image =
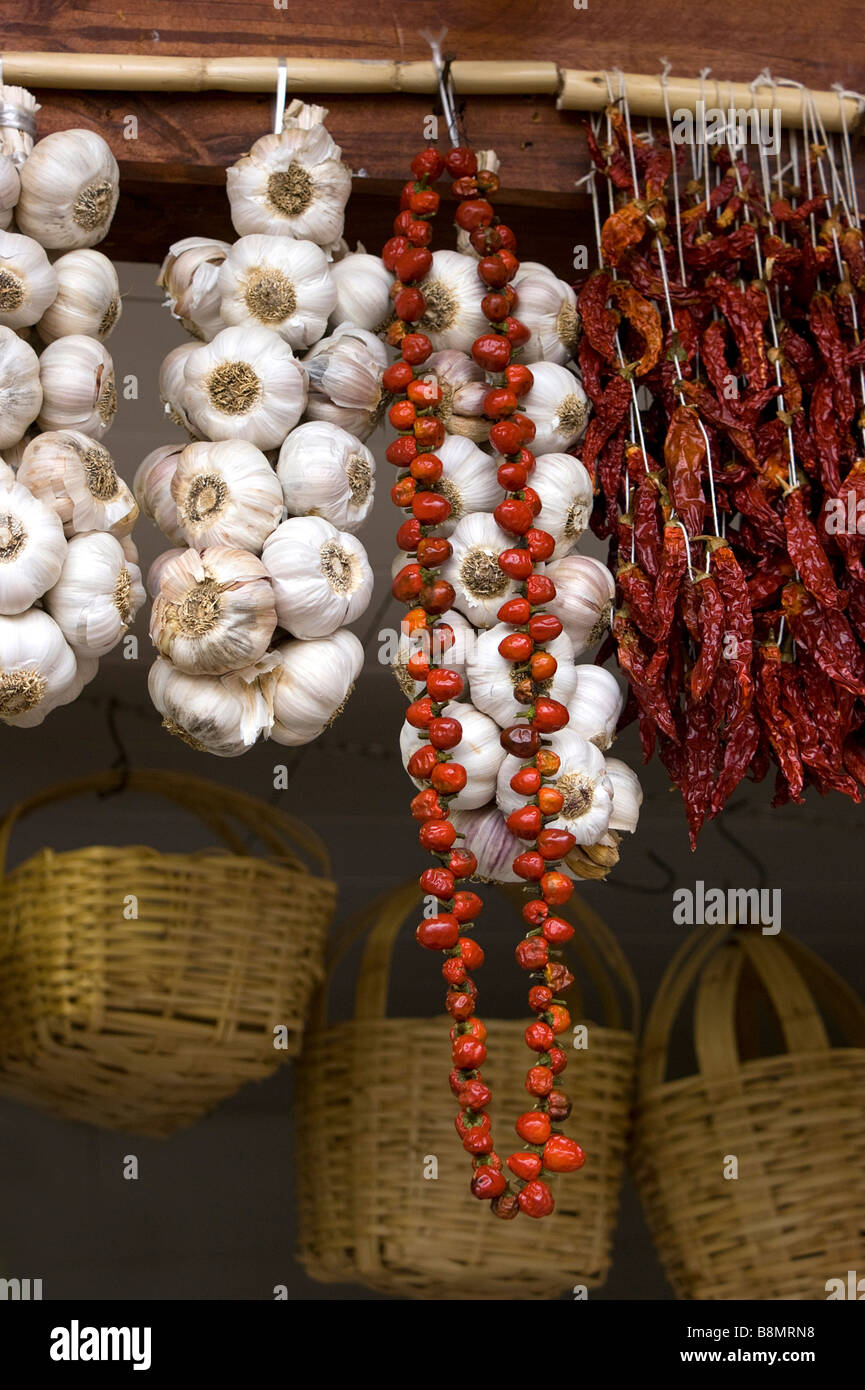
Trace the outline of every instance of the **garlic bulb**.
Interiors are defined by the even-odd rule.
[[[489,513],[477,512],[464,516],[458,523],[450,538],[453,553],[440,569],[440,577],[449,582],[455,590],[454,606],[477,626],[487,628],[495,625],[499,608],[506,599],[517,593],[517,583],[499,568],[498,555],[510,546],[510,539]]]
[[[184,369],[185,392],[183,405],[197,433],[211,440],[242,438],[262,449],[279,446],[287,434],[299,420],[306,404],[307,386],[305,373],[289,346],[271,330],[258,326],[224,328],[211,342],[196,346],[185,360]]]
[[[548,563],[546,573],[556,587],[554,610],[574,646],[574,653],[577,658],[603,637],[609,628],[616,584],[606,565],[591,556],[570,554]]]
[[[606,758],[606,772],[613,788],[613,809],[609,825],[610,830],[634,832],[638,824],[640,808],[643,800],[643,792],[637,775],[630,767],[619,759]]]
[[[9,484],[15,482],[15,471],[4,459],[0,459],[0,488],[4,487]]]
[[[37,326],[40,337],[47,344],[63,336],[84,334],[102,341],[110,335],[120,318],[122,307],[118,277],[113,263],[100,252],[87,248],[68,252],[53,263],[53,269],[57,278],[57,295],[40,318]]]
[[[10,328],[0,325],[0,449],[5,449],[16,444],[39,413],[42,403],[39,360],[33,349]]]
[[[346,629],[340,629],[330,636],[306,641],[294,640],[283,643],[275,650],[280,664],[262,680],[272,702],[274,718],[270,736],[276,743],[294,747],[312,742],[340,716],[363,665],[363,647],[358,638]]]
[[[191,437],[197,436],[187,411],[187,390],[185,376],[185,365],[191,354],[196,351],[198,343],[183,343],[170,351],[162,361],[159,376],[159,393],[166,415],[175,424],[186,430]]]
[[[184,538],[171,488],[178,461],[185,448],[181,443],[159,446],[146,456],[137,469],[133,482],[133,491],[142,513],[155,523],[167,538],[176,544],[180,544]]]
[[[5,446],[3,450],[3,457],[8,467],[15,473],[20,465],[27,446],[38,435],[38,430],[30,428],[17,443]]]
[[[342,237],[345,207],[351,190],[351,172],[341,161],[341,151],[322,124],[318,122],[305,129],[298,125],[258,139],[250,151],[227,170],[227,187],[233,225],[240,236],[258,233],[308,239],[321,246],[327,246]]]
[[[467,811],[450,811],[450,818],[457,833],[464,836],[461,847],[473,853],[477,860],[477,871],[472,877],[482,882],[495,883],[520,883],[525,882],[512,870],[513,859],[526,848],[508,829],[501,811],[495,804],[475,810]]]
[[[477,638],[476,630],[457,609],[453,608],[431,629],[425,627],[412,632],[400,630],[396,661],[392,665],[394,676],[407,699],[413,700],[425,693],[425,681],[414,680],[406,667],[412,655],[422,655],[430,664],[443,665],[465,677],[467,665],[474,651]],[[399,555],[400,569],[405,562],[405,553]]]
[[[308,420],[330,420],[365,441],[381,418],[390,399],[381,386],[382,373],[388,362],[387,350],[373,334],[349,324],[343,324],[328,338],[323,339],[302,359],[309,378]]]
[[[336,300],[336,292],[326,254],[316,243],[277,236],[253,235],[240,238],[230,250],[218,273],[221,318],[228,325],[258,324],[273,330],[295,350],[307,348],[322,337]]]
[[[488,329],[488,322],[480,306],[479,282],[476,261],[455,251],[441,250],[432,253],[432,264],[428,274],[418,286],[424,297],[426,305],[423,317],[415,327],[429,336],[435,350],[454,349],[470,352],[474,340]]]
[[[371,332],[378,330],[392,318],[392,304],[390,294],[394,279],[379,257],[359,251],[345,256],[331,264],[331,277],[336,297],[330,316],[330,323],[333,330],[345,322]]]
[[[578,845],[592,845],[608,830],[613,806],[613,786],[606,772],[605,760],[601,751],[569,726],[549,736],[551,749],[561,761],[552,786],[565,798],[559,815],[547,823],[550,828],[565,829],[574,835]],[[510,779],[525,763],[509,753],[503,761],[498,775],[496,797],[500,809],[505,816],[525,804],[525,798],[511,788]]]
[[[119,538],[130,533],[138,516],[138,506],[128,486],[118,475],[111,456],[105,447],[81,432],[66,430],[39,434],[27,445],[18,472],[18,481],[54,508],[63,524],[67,536],[92,530],[109,531]]]
[[[434,374],[444,397],[433,413],[444,425],[449,434],[464,435],[479,443],[489,437],[490,421],[484,418],[484,400],[490,388],[484,372],[467,353],[452,349],[432,353],[424,365],[424,372]]]
[[[497,480],[495,462],[470,439],[459,435],[447,437],[435,453],[444,465],[438,487],[451,505],[452,511],[446,521],[437,527],[437,532],[444,536],[450,536],[464,517],[473,513],[491,512],[501,499],[502,492]]]
[[[276,475],[262,452],[247,440],[236,439],[217,442],[202,441],[188,444],[179,455],[170,485],[171,496],[176,507],[179,531],[189,546],[199,549],[209,546],[241,547],[259,555],[266,538],[280,523],[284,515],[282,489]]]
[[[261,561],[245,550],[215,545],[200,552],[191,548],[162,568],[160,587],[151,612],[150,633],[154,646],[180,670],[189,674],[220,675],[250,667],[265,654],[276,626],[276,612],[272,587]]]
[[[320,516],[290,517],[274,531],[264,544],[262,562],[273,583],[279,625],[298,639],[327,636],[358,618],[366,610],[373,591],[374,578],[364,547],[353,535],[339,530]]]
[[[58,277],[40,244],[29,237],[6,231],[0,231],[0,323],[15,329],[35,324],[55,298],[58,290]]]
[[[566,869],[579,879],[598,881],[605,879],[611,870],[619,862],[621,837],[618,831],[611,829],[602,835],[594,845],[575,846],[565,858]]]
[[[503,728],[513,723],[519,715],[525,712],[525,704],[515,699],[514,690],[517,682],[526,678],[527,673],[498,652],[499,643],[514,630],[506,624],[501,623],[478,635],[466,667],[471,699],[475,706],[493,718]],[[577,669],[574,665],[573,648],[569,638],[564,632],[546,644],[545,650],[556,659],[558,666],[552,678],[542,682],[532,682],[532,689],[536,695],[547,695],[567,706],[577,686]]]
[[[221,757],[234,757],[244,754],[260,737],[269,734],[272,720],[271,712],[257,678],[247,680],[241,675],[229,675],[220,677],[185,674],[160,656],[149,670],[148,688],[155,707],[162,716],[162,726],[192,748]]]
[[[500,743],[499,730],[494,721],[467,702],[449,702],[442,710],[442,716],[458,720],[462,728],[462,736],[459,743],[451,750],[454,760],[465,768],[467,775],[466,785],[449,803],[449,807],[456,810],[470,810],[486,805],[494,795],[497,775],[506,755]],[[426,745],[418,730],[406,721],[403,725],[400,736],[400,747],[403,764],[406,769],[413,753]],[[411,779],[421,789],[426,784],[415,778]]]
[[[101,136],[89,130],[73,129],[49,134],[38,142],[20,171],[21,191],[15,214],[18,229],[50,249],[73,249],[92,246],[104,238],[110,226],[118,200],[119,170],[111,150]]]
[[[574,549],[587,526],[593,503],[593,481],[588,471],[579,459],[568,453],[537,453],[535,467],[531,473],[530,484],[540,497],[542,509],[539,525],[557,540],[552,559],[559,559]]]
[[[112,359],[107,349],[97,340],[83,334],[72,334],[58,339],[45,348],[39,360],[43,400],[37,423],[43,431],[77,430],[97,440],[111,427],[117,407],[116,386]]]
[[[184,328],[197,339],[208,341],[225,326],[220,314],[221,294],[218,285],[219,270],[231,248],[229,243],[220,240],[197,236],[190,236],[172,244],[162,264],[156,282],[166,293],[166,303],[172,315],[181,322]]]
[[[576,688],[568,704],[570,718],[568,727],[602,750],[608,748],[615,737],[618,721],[624,707],[625,697],[615,677],[603,667],[586,663],[576,666],[577,679]]]
[[[7,154],[0,152],[0,228],[6,229],[12,221],[14,213],[14,209],[20,195],[20,180],[17,168]]]
[[[69,542],[59,580],[45,596],[45,607],[57,623],[67,641],[76,652],[95,657],[106,655],[120,640],[145,602],[145,594],[138,565],[127,561],[121,543],[108,533],[93,532],[73,537]]]
[[[530,330],[531,336],[523,346],[523,353],[526,361],[551,361],[563,365],[576,356],[579,328],[576,295],[569,285],[544,268],[530,270],[516,276],[514,286],[518,291],[518,315],[521,323]]]
[[[160,554],[152,563],[148,571],[146,582],[147,592],[152,599],[156,598],[160,591],[163,572],[168,565],[185,554],[187,546],[170,549]]]
[[[76,657],[54,620],[40,609],[32,608],[13,616],[0,616],[0,720],[18,727],[36,727],[55,708],[76,699],[84,685],[84,674],[80,673]]]
[[[32,495],[27,488],[13,479],[4,484],[0,481],[0,613],[5,615],[21,613],[28,608],[56,582],[61,572],[67,547],[60,520],[52,508]]]
[[[276,471],[288,513],[295,516],[320,515],[341,530],[355,533],[364,524],[373,506],[375,485],[375,462],[373,454],[360,440],[339,426],[326,421],[310,421],[299,426],[288,435],[281,448]]]
[[[532,362],[527,364],[533,375],[533,385],[521,402],[521,408],[536,425],[536,434],[531,446],[536,455],[553,452],[567,452],[584,434],[591,408],[580,381],[572,372],[554,362]]]

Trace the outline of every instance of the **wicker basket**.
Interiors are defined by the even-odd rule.
[[[202,779],[137,769],[128,774],[129,789],[163,796],[203,820],[225,848],[194,853],[163,853],[141,846],[83,848],[61,853],[45,847],[0,879],[0,1095],[37,1104],[63,1117],[142,1134],[163,1135],[195,1120],[249,1080],[265,1077],[298,1051],[311,995],[323,976],[324,943],[336,897],[325,848],[312,832],[272,806]],[[0,876],[5,865],[11,832],[22,817],[55,802],[117,787],[118,774],[109,772],[50,788],[12,809],[0,826]],[[268,856],[254,857],[246,843],[257,836]],[[295,852],[298,846],[325,876],[314,875]]]
[[[579,1284],[595,1288],[604,1282],[609,1267],[632,1095],[638,1004],[634,977],[607,928],[581,903],[570,914],[578,930],[572,946],[583,976],[591,976],[606,1017],[605,1025],[590,1024],[588,1049],[573,1053],[566,1086],[574,1102],[573,1128],[590,1157],[583,1171],[556,1182],[557,1213],[548,1221],[501,1222],[469,1194],[470,1163],[453,1130],[457,1107],[447,1084],[449,1020],[385,1017],[392,946],[408,913],[413,927],[421,895],[414,882],[375,902],[360,927],[371,927],[360,970],[353,1021],[327,1025],[325,990],[319,994],[297,1072],[299,1256],[310,1277],[328,1283],[352,1281],[397,1296],[427,1299],[529,1299],[554,1297]],[[528,1104],[522,1083],[527,1061],[523,1021],[486,1019],[491,1053],[483,1074],[495,1086],[502,1144],[507,1144],[505,1129]],[[437,1158],[438,1178],[424,1178],[426,1156]],[[583,1007],[575,985],[570,1010],[577,1021]],[[629,1006],[626,1020],[616,986],[623,986]]]
[[[659,1255],[677,1297],[701,1300],[824,1300],[826,1281],[865,1266],[865,1010],[854,992],[809,950],[788,936],[773,938],[723,927],[694,932],[671,962],[649,1015],[638,1072],[638,1101],[631,1163]],[[698,1074],[666,1081],[671,1030],[688,993],[696,980],[693,1032]],[[766,1033],[780,1028],[786,1050],[767,1056]],[[818,1002],[846,1045],[832,1048]],[[724,1178],[727,1155],[738,1159],[738,1178]]]

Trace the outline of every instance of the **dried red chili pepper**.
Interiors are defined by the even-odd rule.
[[[664,528],[661,557],[654,595],[655,609],[655,640],[660,643],[667,637],[673,622],[680,586],[687,567],[687,554],[685,538],[680,525],[669,522]]]
[[[590,345],[607,363],[614,364],[617,360],[616,334],[619,322],[619,315],[607,307],[612,279],[606,270],[598,270],[591,275],[578,294],[577,300],[583,334]]]
[[[751,672],[753,652],[753,621],[749,591],[744,575],[732,549],[726,542],[710,542],[710,566],[723,600],[725,628],[722,655],[735,674],[736,692],[726,716],[728,738],[744,721],[750,710],[753,697],[753,681]]]
[[[627,560],[618,567],[616,578],[622,597],[630,618],[643,633],[652,640],[654,636],[656,621],[654,607],[654,585],[637,563]]]
[[[706,445],[695,412],[680,405],[673,413],[665,441],[664,452],[669,490],[676,513],[692,536],[702,533],[706,506],[702,488],[702,477],[707,461]]]
[[[646,211],[635,202],[628,202],[612,213],[603,224],[601,236],[601,246],[605,262],[617,268],[621,265],[629,249],[642,241],[647,231]]]
[[[865,570],[862,565],[861,558],[865,544],[865,458],[855,462],[838,489],[836,497],[828,497],[824,503],[824,530],[830,535],[844,557],[847,572],[865,582]]]
[[[658,683],[650,683],[647,678],[648,660],[639,632],[630,622],[627,613],[620,609],[614,615],[612,627],[613,635],[617,643],[618,661],[629,678],[639,704],[649,718],[672,742],[677,743],[679,736],[665,695]]]
[[[840,611],[822,609],[817,601],[801,583],[791,582],[782,590],[782,605],[792,634],[830,678],[856,695],[865,696],[865,655],[862,647],[846,618]]]
[[[709,691],[714,680],[721,653],[725,629],[725,606],[719,587],[710,573],[698,575],[695,583],[699,593],[699,608],[698,617],[701,645],[699,655],[691,673],[690,685],[693,702],[699,703]]]
[[[664,491],[656,473],[646,473],[637,485],[633,506],[633,527],[636,559],[648,576],[654,579],[657,575],[660,564],[662,547],[661,530],[662,515],[660,510]]]
[[[764,333],[764,326],[768,313],[764,290],[756,295],[747,288],[742,289],[717,276],[711,276],[707,282],[706,289],[711,298],[718,306],[733,333],[739,352],[742,372],[751,388],[761,388],[767,385],[769,374]]]
[[[842,770],[831,758],[821,741],[820,731],[814,720],[810,702],[803,686],[797,663],[784,663],[781,668],[781,683],[783,704],[794,728],[800,760],[818,776],[825,789],[831,788],[842,792],[856,802],[861,800],[856,781]]]
[[[627,281],[619,280],[610,283],[610,294],[631,326],[644,341],[643,353],[632,367],[636,376],[644,376],[656,365],[660,358],[663,344],[663,338],[660,315],[656,306],[643,296]]]
[[[833,392],[836,410],[845,430],[855,415],[855,402],[850,385],[845,346],[841,337],[832,303],[825,293],[817,293],[812,298],[809,307],[809,324],[813,335],[833,382]]]
[[[760,644],[757,654],[756,702],[763,726],[786,782],[791,797],[795,800],[800,797],[804,782],[795,729],[792,722],[782,706],[781,652],[776,643],[769,642]]]
[[[793,577],[794,571],[793,565],[787,556],[778,554],[777,557],[767,558],[753,576],[747,580],[747,586],[750,608],[754,610],[761,608],[777,597],[785,584]]]
[[[787,498],[784,513],[784,522],[790,559],[798,570],[806,586],[825,608],[839,609],[846,606],[847,596],[836,585],[831,565],[820,543],[817,531],[806,509],[802,488],[798,487],[790,492]]]
[[[715,773],[719,760],[719,739],[713,725],[711,713],[706,705],[687,702],[685,707],[681,762],[682,774],[681,788],[687,816],[691,849],[695,849],[700,830],[710,810],[715,786]]]
[[[717,815],[745,776],[756,754],[760,741],[761,731],[759,722],[753,713],[749,711],[738,728],[735,738],[728,738],[725,744],[723,760],[713,792],[710,809],[712,818]]]

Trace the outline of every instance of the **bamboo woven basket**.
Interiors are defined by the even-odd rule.
[[[502,1222],[469,1193],[470,1163],[454,1132],[455,1102],[448,1085],[450,1020],[386,1017],[392,946],[407,916],[414,927],[421,895],[415,882],[377,900],[348,935],[329,972],[360,930],[370,929],[357,981],[354,1020],[327,1025],[326,986],[318,996],[297,1071],[299,1256],[310,1277],[328,1283],[351,1282],[397,1296],[431,1300],[551,1298],[577,1285],[596,1288],[607,1278],[625,1153],[635,1063],[638,998],[634,978],[609,929],[582,903],[569,912],[577,930],[572,953],[583,979],[591,978],[606,1019],[590,1023],[588,1048],[573,1053],[565,1081],[574,1104],[570,1128],[589,1154],[584,1169],[555,1183],[557,1210],[551,1220]],[[491,1055],[482,1070],[497,1092],[493,1118],[505,1146],[512,1121],[528,1106],[523,1081],[527,1060],[523,1021],[485,1019]],[[570,995],[573,1021],[581,1021],[580,978]],[[423,1177],[427,1156],[438,1159],[438,1179]]]
[[[60,853],[45,847],[3,876],[12,832],[21,819],[50,804],[118,788],[118,773],[108,772],[52,787],[13,808],[0,825],[0,1095],[40,1105],[58,1116],[158,1137],[194,1121],[249,1080],[264,1078],[299,1050],[310,998],[323,975],[324,942],[337,896],[324,846],[310,830],[268,804],[198,778],[137,769],[128,774],[128,789],[164,797],[205,823],[222,847],[194,853],[164,853],[142,846],[90,846]],[[257,856],[247,847],[251,838],[260,841],[265,855]],[[93,805],[85,810],[90,827]]]
[[[818,956],[788,936],[771,938],[722,926],[693,933],[671,962],[648,1017],[638,1070],[638,1097],[631,1162],[648,1221],[665,1271],[678,1298],[699,1300],[824,1300],[826,1281],[865,1266],[865,1009],[855,993]],[[696,982],[693,1030],[697,1074],[666,1080],[671,1033],[690,988]],[[767,1032],[780,1030],[785,1050],[767,1055]],[[738,1178],[724,1178],[723,1167],[729,1154],[738,1159]],[[845,1045],[830,1046],[827,1020]]]

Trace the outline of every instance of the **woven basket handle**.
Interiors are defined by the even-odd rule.
[[[705,961],[733,928],[726,926],[700,928],[690,934],[675,953],[665,972],[649,1011],[640,1052],[639,1071],[640,1090],[651,1089],[663,1081],[666,1075],[671,1029],[684,1000]]]
[[[152,769],[129,769],[125,785],[139,792],[163,796],[197,816],[236,854],[247,855],[249,851],[242,835],[237,832],[237,824],[246,832],[252,831],[273,854],[303,868],[294,852],[299,848],[305,852],[325,876],[330,875],[330,859],[325,845],[309,827],[269,804],[243,793],[194,776]],[[115,770],[106,770],[46,788],[14,806],[0,824],[0,878],[5,871],[12,831],[23,818],[48,805],[90,793],[108,793],[123,785],[123,774]]]
[[[334,942],[327,953],[325,978],[315,996],[310,1009],[310,1027],[321,1028],[326,1025],[329,985],[340,962],[358,939],[370,932],[370,939],[360,972],[359,983],[363,978],[369,948],[378,940],[383,940],[388,964],[392,945],[408,913],[423,898],[417,879],[411,879],[395,889],[385,891],[359,911],[351,915],[342,922]],[[388,980],[389,971],[385,978],[385,1006]],[[364,1017],[377,1017],[375,1012]],[[384,1013],[383,1005],[378,1016]]]

